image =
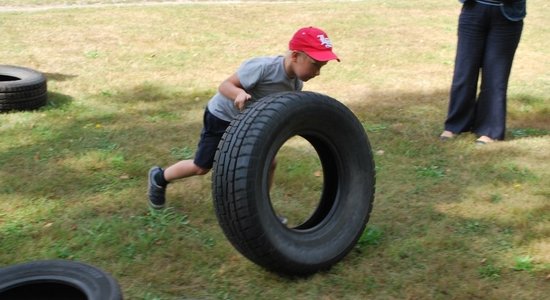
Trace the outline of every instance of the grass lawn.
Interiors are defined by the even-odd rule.
[[[199,3],[84,7],[31,10],[27,8],[44,5],[149,2],[143,1],[6,1],[0,4],[0,63],[34,68],[47,75],[50,102],[38,111],[0,113],[0,267],[40,259],[71,259],[90,263],[112,274],[120,284],[126,299],[541,299],[550,295],[550,179],[550,3],[546,0],[530,0],[523,35],[516,55],[509,86],[507,140],[481,147],[474,145],[475,137],[467,133],[446,144],[438,141],[446,111],[455,53],[457,20],[460,9],[458,1],[425,0],[419,1],[396,0]],[[202,110],[223,79],[232,74],[243,60],[255,56],[283,54],[295,29],[312,24],[326,30],[342,62],[325,65],[321,76],[305,83],[305,89],[324,93],[345,103],[363,123],[374,151],[377,173],[376,198],[368,227],[354,250],[331,270],[301,279],[284,278],[266,271],[244,258],[230,245],[218,225],[212,203],[210,176],[190,178],[169,186],[167,211],[151,212],[146,205],[147,171],[154,164],[165,166],[193,156],[202,122]],[[310,144],[298,139],[286,155],[286,164],[277,178],[274,194],[294,194],[304,198],[320,185]]]

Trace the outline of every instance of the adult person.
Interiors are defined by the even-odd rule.
[[[504,139],[506,127],[506,114],[507,88],[513,60],[523,29],[523,20],[526,15],[526,0],[459,0],[463,5],[459,18],[456,57],[447,116],[444,126],[444,130],[440,136],[440,140],[448,140],[463,132],[474,132],[478,137],[476,144],[484,144]],[[477,95],[478,81],[480,72],[481,76],[479,95]]]

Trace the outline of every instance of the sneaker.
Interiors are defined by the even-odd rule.
[[[149,170],[148,183],[148,190],[149,206],[154,209],[160,209],[164,208],[165,202],[165,194],[166,188],[161,186],[156,183],[154,178],[157,173],[162,171],[161,167],[155,166]]]

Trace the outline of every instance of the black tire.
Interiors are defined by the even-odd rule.
[[[70,299],[75,300],[119,300],[123,298],[118,284],[110,275],[99,269],[90,265],[79,262],[63,260],[45,260],[43,261],[37,261],[10,266],[0,269],[0,299],[13,300],[25,300],[29,299],[38,300]]]
[[[253,262],[272,271],[286,275],[307,275],[329,268],[340,260],[353,248],[368,222],[374,198],[375,179],[374,162],[368,138],[360,122],[348,108],[336,100],[324,95],[310,92],[288,92],[265,97],[252,104],[231,123],[219,144],[212,176],[214,205],[219,223],[226,236],[236,249]],[[318,206],[308,220],[292,229],[282,224],[274,212],[270,199],[268,184],[268,174],[271,162],[282,145],[293,136],[301,136],[315,148],[323,169],[323,187]]]
[[[44,75],[37,71],[27,68],[8,65],[0,65],[0,112],[16,110],[30,110],[39,108],[47,103],[47,81]]]

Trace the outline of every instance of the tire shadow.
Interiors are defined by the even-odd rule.
[[[72,79],[76,77],[78,77],[78,75],[67,74],[57,73],[52,73],[44,72],[46,73],[42,73],[46,78],[49,81],[64,81]]]

